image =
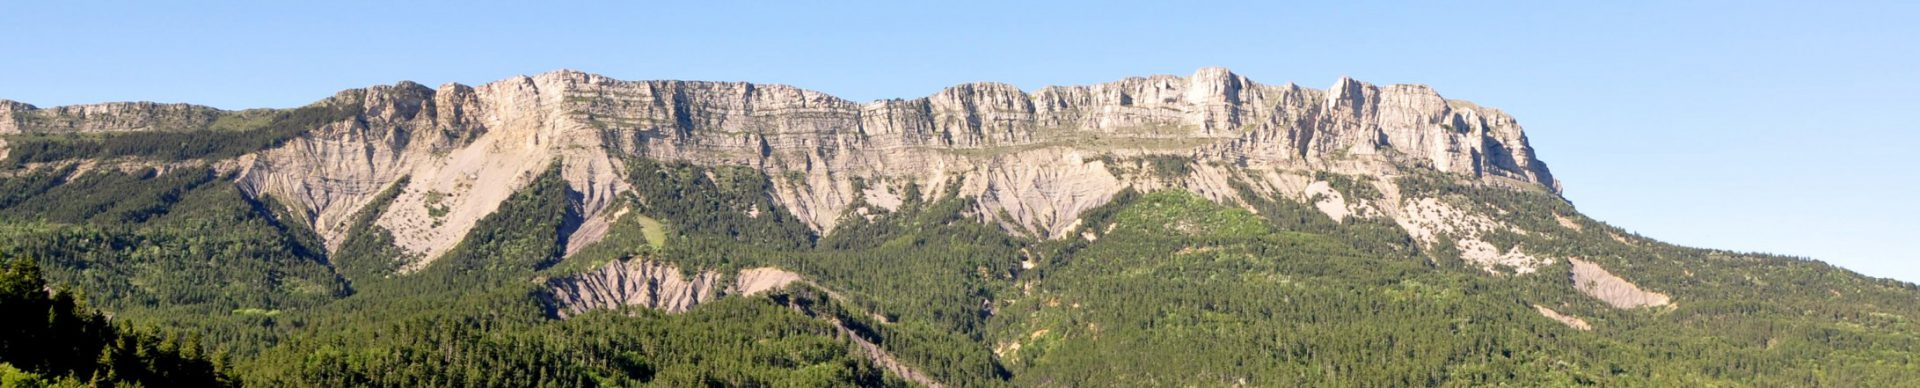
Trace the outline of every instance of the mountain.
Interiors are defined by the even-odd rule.
[[[1671,246],[1584,217],[1559,195],[1560,186],[1512,116],[1415,85],[1377,86],[1343,78],[1326,90],[1262,83],[1211,67],[1184,78],[1164,75],[1032,91],[994,83],[961,84],[924,98],[860,103],[790,86],[698,81],[622,81],[572,70],[436,89],[409,82],[351,90],[297,109],[228,111],[185,104],[117,103],[47,108],[1,100],[0,255],[41,261],[53,281],[85,290],[93,303],[152,330],[193,332],[252,360],[228,369],[242,383],[277,385],[805,384],[856,385],[1268,385],[1641,384],[1880,385],[1920,379],[1914,285],[1866,277],[1810,260]]]

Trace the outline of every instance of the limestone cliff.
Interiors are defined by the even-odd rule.
[[[279,147],[220,162],[253,195],[272,196],[298,208],[332,248],[342,242],[349,217],[398,178],[411,181],[377,219],[403,249],[417,254],[416,270],[452,247],[481,219],[547,167],[558,163],[585,230],[603,230],[617,197],[630,191],[623,179],[624,159],[637,158],[757,167],[775,180],[771,196],[809,226],[826,233],[855,206],[896,207],[909,189],[926,196],[953,194],[978,198],[974,215],[1021,233],[1061,239],[1077,225],[1080,214],[1130,187],[1144,191],[1177,186],[1226,203],[1241,202],[1237,181],[1261,194],[1308,201],[1339,220],[1349,216],[1390,217],[1430,244],[1437,229],[1461,239],[1487,228],[1458,226],[1460,219],[1430,220],[1431,201],[1401,197],[1389,178],[1372,181],[1384,198],[1341,198],[1312,177],[1317,170],[1388,178],[1417,168],[1439,171],[1487,184],[1558,191],[1558,183],[1534,153],[1517,121],[1498,110],[1445,98],[1423,85],[1377,86],[1343,78],[1327,90],[1261,84],[1223,69],[1209,68],[1187,77],[1160,75],[1085,86],[1054,86],[1028,92],[1006,84],[978,83],[953,86],[928,97],[859,103],[791,86],[731,82],[625,81],[570,70],[512,78],[475,87],[451,84],[434,89],[409,82],[345,91],[330,99],[364,106],[358,117],[317,127]],[[188,105],[121,103],[43,109],[8,101],[0,104],[0,134],[192,129],[217,129],[247,119],[245,114]],[[1488,263],[1533,265],[1529,258],[1495,250]],[[583,235],[568,244],[591,244],[596,236]],[[1164,169],[1164,160],[1178,160],[1182,168]]]
[[[165,104],[149,102],[124,102],[66,106],[43,109],[28,104],[0,99],[0,134],[117,132],[151,130],[179,130],[202,129],[211,126],[224,112],[214,108],[187,104]]]

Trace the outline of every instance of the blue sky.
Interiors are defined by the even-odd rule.
[[[1448,96],[1502,108],[1518,118],[1577,206],[1590,216],[1657,238],[1686,245],[1813,257],[1876,276],[1920,281],[1919,161],[1908,155],[1920,141],[1920,9],[1914,2],[1418,2],[1266,4],[949,2],[946,6],[885,2],[818,5],[717,1],[698,4],[615,4],[559,2],[534,7],[483,3],[372,2],[358,3],[256,2],[190,5],[149,2],[0,2],[0,97],[46,106],[124,100],[191,102],[229,108],[298,106],[343,89],[401,81],[478,83],[567,67],[627,79],[733,80],[792,84],[857,100],[928,95],[954,83],[1004,81],[1031,90],[1048,84],[1086,84],[1148,74],[1189,74],[1198,67],[1223,66],[1259,81],[1326,87],[1343,74],[1374,83],[1424,83]]]

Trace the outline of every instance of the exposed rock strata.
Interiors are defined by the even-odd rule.
[[[712,271],[704,271],[686,278],[677,266],[642,260],[629,261],[616,260],[596,270],[549,281],[546,302],[561,319],[593,310],[634,306],[656,309],[671,313],[683,312],[699,304],[716,298],[720,276]],[[819,316],[803,310],[809,316],[824,319],[858,347],[861,354],[891,373],[923,386],[940,387],[945,386],[910,365],[900,361],[884,348],[852,330],[837,318]],[[742,269],[735,276],[735,282],[725,288],[727,295],[755,295],[785,288],[796,282],[812,284],[795,273],[771,267]],[[832,299],[844,299],[838,293],[822,288]]]
[[[565,318],[596,309],[614,309],[631,306],[656,309],[671,313],[681,312],[719,297],[721,293],[733,295],[754,295],[784,288],[791,283],[804,281],[799,275],[783,270],[768,267],[744,269],[737,273],[731,285],[721,284],[723,276],[713,271],[703,271],[689,276],[675,265],[645,260],[614,260],[597,269],[547,281],[546,301],[558,317]]]
[[[1611,273],[1597,264],[1579,259],[1569,259],[1572,265],[1571,276],[1575,286],[1579,291],[1602,301],[1616,308],[1625,309],[1669,305],[1670,297],[1664,294],[1645,290],[1625,279]]]
[[[910,365],[900,361],[883,347],[867,339],[848,327],[841,320],[829,318],[829,322],[840,332],[842,336],[849,339],[855,343],[863,354],[872,362],[895,375],[921,386],[932,388],[942,388],[946,386]]]
[[[1381,201],[1328,196],[1325,188],[1310,191],[1303,172],[1324,171],[1389,178],[1408,168],[1432,169],[1492,184],[1531,185],[1557,191],[1557,182],[1534,154],[1517,122],[1500,111],[1442,97],[1423,85],[1376,86],[1342,78],[1329,90],[1261,84],[1222,69],[1202,69],[1191,76],[1136,77],[1099,85],[1046,87],[1030,93],[995,82],[957,85],[925,98],[858,103],[795,87],[728,82],[624,81],[567,70],[473,86],[450,84],[434,90],[411,82],[346,91],[334,97],[366,106],[360,117],[323,126],[283,146],[226,162],[253,195],[271,195],[301,210],[331,248],[343,241],[347,219],[400,176],[412,181],[378,219],[400,246],[421,259],[407,268],[418,269],[455,245],[474,225],[546,168],[557,163],[587,232],[612,219],[611,205],[626,189],[622,161],[630,157],[759,168],[775,180],[772,197],[806,224],[822,232],[832,230],[855,203],[889,209],[910,189],[928,197],[951,193],[980,199],[972,214],[1017,232],[1057,238],[1070,232],[1082,212],[1106,202],[1123,189],[1183,188],[1223,203],[1240,203],[1240,183],[1261,194],[1304,200],[1319,195],[1317,206],[1340,220],[1348,216],[1392,216],[1425,242],[1424,225],[1402,219],[1425,210],[1391,192]],[[201,107],[135,103],[41,109],[15,103],[0,107],[0,132],[140,130],[175,125],[205,125],[219,119]],[[1192,160],[1184,169],[1165,170],[1145,159],[1158,156]],[[569,241],[568,253],[595,240],[589,232]],[[24,130],[24,116],[61,118]]]
[[[735,283],[728,293],[742,295],[754,295],[784,288],[793,283],[804,281],[799,275],[788,271],[769,267],[743,269],[738,272]]]
[[[42,109],[28,104],[0,99],[0,134],[39,133],[43,134],[62,133],[86,133],[155,130],[185,130],[206,128],[222,115],[223,111],[210,107],[186,104],[168,104],[149,102],[121,102],[66,106]]]
[[[1531,306],[1541,315],[1562,323],[1574,329],[1585,331],[1592,331],[1591,325],[1583,319],[1575,316],[1566,315],[1545,306],[1535,304]]]
[[[1535,272],[1540,268],[1552,264],[1552,259],[1533,256],[1523,251],[1519,246],[1503,251],[1492,244],[1481,240],[1470,238],[1456,240],[1455,245],[1459,250],[1461,257],[1464,261],[1474,264],[1489,272],[1495,272],[1496,267],[1502,267],[1511,268],[1516,274],[1527,274]]]

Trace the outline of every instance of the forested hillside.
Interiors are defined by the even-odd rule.
[[[6,268],[0,272],[0,315],[7,318],[0,321],[0,385],[10,387],[65,386],[158,386],[181,385],[213,387],[230,385],[234,382],[221,372],[228,367],[227,353],[210,353],[201,346],[198,335],[190,331],[145,332],[111,322],[76,298],[75,292],[64,287],[53,289],[44,281],[39,264],[32,260],[11,259],[0,261]]]
[[[1907,386],[1920,379],[1920,286],[1865,276],[1808,259],[1673,246],[1585,217],[1570,205],[1511,117],[1413,85],[1374,86],[1344,78],[1330,90],[1258,84],[1219,68],[1188,77],[1158,76],[1027,92],[1002,84],[967,84],[924,98],[859,104],[788,86],[676,81],[621,81],[572,71],[436,90],[410,83],[351,90],[304,108],[229,112],[180,104],[162,118],[136,104],[45,109],[7,103],[0,170],[0,317],[0,379],[12,385],[381,386]]]
[[[1564,262],[1532,274],[1489,275],[1446,250],[1426,251],[1386,221],[1334,221],[1304,204],[1278,198],[1235,209],[1178,190],[1125,194],[1088,215],[1073,239],[1019,238],[963,214],[967,198],[907,198],[896,210],[856,216],[825,237],[811,234],[767,198],[765,177],[749,170],[714,170],[683,164],[635,161],[626,175],[636,192],[625,206],[656,221],[616,224],[602,245],[563,260],[557,247],[570,219],[565,184],[551,171],[487,218],[448,257],[418,271],[341,270],[298,223],[284,222],[274,200],[247,198],[206,169],[138,172],[51,170],[7,178],[5,254],[14,257],[9,298],[42,299],[5,306],[38,311],[60,305],[46,329],[69,333],[11,337],[74,344],[81,367],[11,352],[5,361],[41,380],[92,381],[101,344],[121,343],[126,354],[198,361],[201,378],[255,385],[761,385],[899,385],[833,327],[835,321],[946,385],[1069,385],[1128,382],[1156,385],[1541,385],[1628,384],[1886,385],[1920,378],[1911,284],[1866,279],[1816,262],[1683,248],[1632,237],[1586,220],[1579,231],[1549,222],[1571,208],[1550,194],[1444,185],[1444,180],[1407,178],[1407,186],[1470,199],[1558,233],[1508,236],[1508,244],[1590,257],[1674,294],[1675,306],[1618,310],[1573,289]],[[675,315],[634,308],[557,320],[541,302],[541,282],[613,260],[642,259],[710,269],[776,266],[798,272],[833,296],[804,287],[767,296],[729,297]],[[32,263],[44,263],[56,287],[76,289],[113,314],[113,324],[74,308],[73,292],[41,293]],[[340,260],[368,260],[392,249],[376,228],[361,226]],[[139,372],[154,365],[132,361],[109,377],[135,381],[176,376]],[[1536,313],[1536,305],[1584,318],[1591,330],[1580,330]],[[738,210],[758,206],[770,213],[753,218]],[[113,329],[165,334],[113,335]]]

